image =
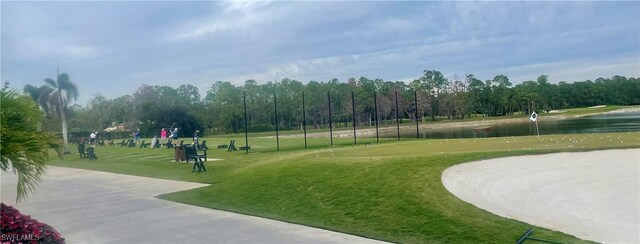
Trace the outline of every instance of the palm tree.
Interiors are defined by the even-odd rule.
[[[60,74],[58,73],[56,81],[47,77],[44,81],[50,89],[39,97],[39,100],[44,100],[46,103],[48,108],[55,112],[59,115],[61,120],[63,141],[66,149],[68,142],[66,112],[69,100],[77,100],[79,94],[78,89],[76,84],[70,80],[69,75],[65,73]]]
[[[37,103],[41,109],[45,111],[48,115],[48,105],[46,99],[44,99],[45,96],[52,92],[53,89],[45,85],[43,85],[39,87],[35,87],[29,84],[28,84],[24,86],[23,91],[31,97],[33,101]]]
[[[18,175],[17,192],[17,197],[16,202],[23,200],[28,192],[34,190],[38,183],[41,175],[45,169],[45,164],[48,159],[48,148],[54,148],[61,156],[62,143],[58,137],[52,133],[40,131],[38,127],[42,117],[42,113],[35,102],[31,101],[29,97],[20,95],[11,90],[7,91],[3,89],[0,92],[0,99],[3,103],[0,107],[0,152],[0,170],[5,172],[11,169]]]

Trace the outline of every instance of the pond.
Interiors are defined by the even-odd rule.
[[[544,120],[544,117],[539,117],[538,122],[539,135],[558,134],[589,133],[620,132],[627,132],[640,131],[640,112],[629,112],[627,113],[611,113],[564,120]],[[470,127],[456,128],[426,131],[420,133],[421,138],[436,138],[440,139],[449,138],[471,138],[494,137],[522,136],[537,135],[535,122],[530,122],[507,124],[498,124],[478,129]],[[408,138],[416,136],[415,131],[408,131],[400,136]]]

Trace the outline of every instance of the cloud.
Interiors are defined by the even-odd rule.
[[[220,3],[224,8],[225,12],[229,12],[233,13],[238,11],[241,12],[248,14],[252,13],[257,9],[268,5],[272,2],[270,1],[261,1],[241,0],[232,0],[234,1],[230,1],[220,2]]]
[[[228,32],[244,32],[252,30],[273,20],[274,16],[273,11],[268,9],[270,2],[244,1],[231,1],[229,2],[220,2],[217,6],[224,10],[220,11],[215,7],[210,15],[194,19],[172,31],[169,33],[176,33],[169,38],[172,40],[191,40],[214,36],[221,33]]]
[[[510,76],[512,80],[518,83],[528,80],[534,80],[541,75],[549,75],[549,82],[556,83],[562,81],[573,82],[571,81],[594,80],[601,77],[608,78],[614,75],[618,75],[630,77],[640,77],[640,60],[638,56],[627,56],[629,57],[601,59],[582,59],[553,62],[535,63],[526,65],[514,66],[496,70],[496,74],[503,73]]]
[[[506,37],[497,37],[482,43],[476,39],[466,40],[460,40],[437,43],[416,44],[375,51],[298,60],[269,66],[264,71],[247,73],[228,76],[226,80],[234,81],[238,84],[248,79],[254,79],[258,81],[271,81],[286,78],[295,79],[303,81],[314,80],[327,80],[335,77],[344,80],[350,77],[368,76],[370,78],[380,78],[394,80],[411,75],[406,73],[390,71],[396,67],[402,70],[403,62],[410,63],[415,67],[415,63],[433,64],[437,63],[437,58],[446,58],[447,56],[459,54],[477,47],[479,45],[485,45],[489,42],[499,42]],[[410,71],[418,76],[422,68]]]
[[[263,82],[289,78],[301,81],[356,78],[361,76],[391,80],[412,80],[420,76],[424,69],[436,69],[445,74],[473,74],[482,79],[489,79],[498,74],[507,74],[514,83],[548,74],[551,80],[568,80],[591,79],[619,74],[637,77],[640,57],[640,2],[396,2],[346,2],[316,1],[298,2],[226,1],[222,2],[63,2],[39,3],[7,2],[2,9],[2,77],[13,83],[40,81],[58,65],[79,82],[83,94],[94,94],[99,91],[106,96],[120,96],[142,84],[177,85],[186,82],[205,89],[219,79],[241,84],[248,78]]]
[[[60,40],[44,38],[25,38],[19,42],[12,44],[18,49],[11,51],[14,55],[13,57],[17,59],[26,61],[31,60],[43,59],[47,60],[56,59],[70,61],[90,59],[99,57],[104,52],[98,46],[90,45],[77,44],[70,40]]]

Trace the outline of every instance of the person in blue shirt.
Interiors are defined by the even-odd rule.
[[[140,128],[139,130],[138,128],[134,134],[134,143],[138,144],[137,143],[140,139],[141,134],[140,132]]]
[[[177,140],[179,136],[178,135],[178,128],[176,128],[172,131],[171,132],[171,136],[173,140]]]

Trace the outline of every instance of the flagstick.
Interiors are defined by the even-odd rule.
[[[537,120],[537,118],[535,122],[536,126],[536,127],[538,138],[540,137],[538,126]]]

